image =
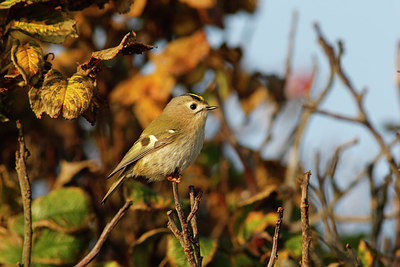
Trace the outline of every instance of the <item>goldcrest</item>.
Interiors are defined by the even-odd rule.
[[[166,178],[171,181],[180,183],[181,177],[181,173],[195,160],[200,152],[204,141],[204,129],[208,111],[216,109],[216,106],[209,106],[207,102],[200,96],[189,93],[174,98],[168,103],[161,114],[148,125],[135,143],[108,177],[109,178],[121,171],[117,180],[111,187],[103,199],[102,204],[123,183],[126,178],[141,176],[145,177],[150,181],[160,181]]]

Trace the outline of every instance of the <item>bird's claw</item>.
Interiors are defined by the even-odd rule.
[[[175,182],[179,184],[181,181],[182,176],[180,175],[177,177],[176,177],[172,175],[170,176],[168,176],[167,179],[172,182]]]

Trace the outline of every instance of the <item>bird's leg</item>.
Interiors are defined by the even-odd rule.
[[[176,168],[174,172],[166,177],[170,181],[175,182],[179,184],[181,181],[182,176],[179,172],[178,168]]]

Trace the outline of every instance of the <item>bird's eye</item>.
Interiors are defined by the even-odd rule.
[[[190,105],[190,107],[193,111],[194,110],[197,108],[197,104],[193,103]]]

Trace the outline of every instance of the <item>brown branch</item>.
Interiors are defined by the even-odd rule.
[[[309,181],[311,174],[310,170],[309,172],[304,173],[301,182],[301,206],[300,204],[301,212],[302,237],[302,259],[301,266],[310,266],[310,254],[309,256],[310,250],[311,238],[309,226],[309,206],[308,191]]]
[[[363,266],[359,259],[358,258],[355,251],[353,250],[351,246],[347,243],[346,246],[346,248],[349,254],[350,258],[352,261],[353,266]]]
[[[99,253],[101,248],[113,229],[118,223],[132,204],[132,201],[127,201],[124,205],[113,218],[106,226],[103,230],[101,235],[100,237],[93,248],[80,262],[75,265],[75,267],[80,267],[88,265]]]
[[[197,223],[197,218],[196,213],[197,213],[202,196],[202,191],[200,191],[198,195],[195,197],[194,190],[194,186],[190,184],[189,189],[190,195],[191,211],[187,219],[191,223],[193,234],[193,241],[194,249],[198,266],[202,266],[202,263],[203,257],[201,256],[200,245],[199,235]]]
[[[178,189],[178,183],[172,182],[173,193],[174,197],[175,205],[178,216],[181,226],[182,232],[176,231],[177,229],[176,225],[174,225],[174,222],[171,216],[171,212],[170,211],[167,213],[169,220],[168,226],[180,242],[183,248],[186,257],[190,266],[195,267],[201,266],[201,261],[196,262],[193,249],[191,245],[191,241],[193,238],[189,231],[187,218],[186,220],[180,201]],[[200,261],[203,258],[199,258]]]
[[[279,207],[277,211],[278,215],[278,219],[277,220],[274,234],[273,239],[273,244],[271,254],[267,267],[273,267],[275,263],[278,258],[278,242],[279,238],[280,228],[282,221],[284,209],[281,207]]]
[[[28,150],[26,148],[21,123],[17,120],[16,124],[19,134],[18,140],[19,144],[19,151],[16,152],[16,169],[18,176],[21,192],[23,202],[24,218],[24,236],[22,256],[22,263],[24,267],[29,267],[31,264],[32,237],[32,223],[31,204],[32,200],[31,193],[31,186],[28,174],[26,170],[26,160],[29,154]]]

